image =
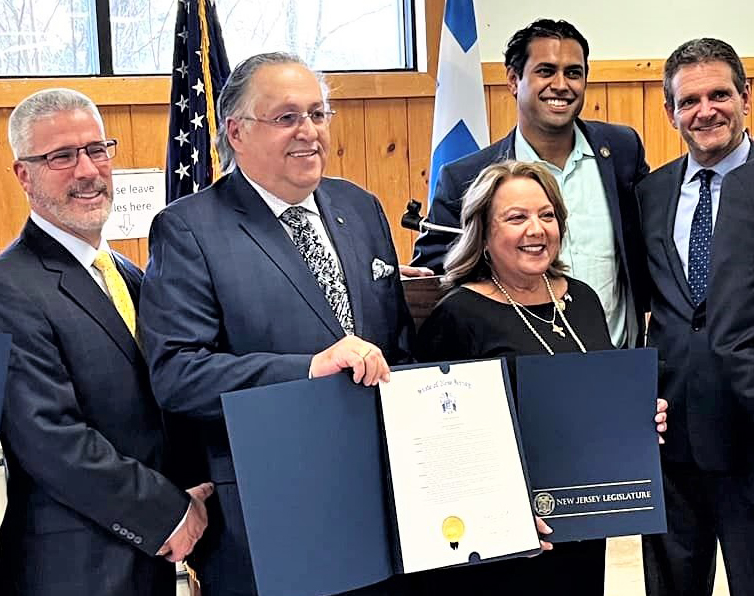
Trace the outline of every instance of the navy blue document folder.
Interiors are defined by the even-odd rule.
[[[0,334],[0,421],[2,417],[3,404],[5,393],[5,387],[7,376],[10,353],[12,342],[10,334]]]
[[[222,396],[224,413],[230,440],[258,592],[263,596],[334,594],[380,581],[393,575],[390,513],[387,507],[385,474],[382,465],[382,438],[376,389],[354,384],[347,374],[339,374],[319,379],[295,381],[234,392]]]
[[[349,375],[344,373],[311,380],[301,380],[231,392],[222,395],[223,409],[230,442],[256,583],[260,596],[310,596],[330,595],[376,583],[403,571],[378,390],[353,383]],[[504,383],[511,396],[505,363],[501,361]],[[537,549],[511,555],[535,554]],[[393,369],[417,368],[413,365]]]
[[[560,542],[634,534],[662,533],[666,531],[666,524],[657,434],[654,421],[657,391],[657,354],[654,348],[597,352],[520,357],[516,360],[519,421],[530,479],[535,510],[555,530],[548,540]]]

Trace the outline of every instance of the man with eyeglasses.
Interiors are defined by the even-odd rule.
[[[346,180],[323,177],[330,142],[329,122],[332,115],[322,80],[297,57],[279,52],[252,56],[235,67],[220,95],[217,108],[221,123],[217,143],[226,175],[206,190],[173,202],[155,218],[150,235],[150,260],[142,287],[140,329],[156,396],[165,410],[193,419],[198,429],[196,440],[204,449],[211,480],[217,485],[217,497],[208,503],[210,527],[193,558],[204,596],[257,594],[220,398],[222,392],[325,375],[351,368],[353,381],[369,386],[389,377],[388,365],[406,361],[413,328],[400,284],[397,259],[386,218],[377,198]],[[402,594],[402,580],[391,580],[352,593],[360,596]]]
[[[4,448],[9,474],[7,507],[0,532],[0,593],[4,596],[163,596],[176,593],[174,562],[185,558],[207,526],[204,501],[214,488],[208,483],[183,491],[166,478],[167,454],[161,413],[151,392],[147,366],[137,343],[135,313],[141,273],[131,262],[110,250],[101,233],[112,204],[111,160],[115,155],[117,141],[105,138],[102,117],[89,98],[69,89],[48,89],[31,95],[16,106],[9,119],[9,142],[15,157],[13,169],[30,202],[31,215],[18,239],[0,257],[0,332],[11,333],[13,342],[0,438]]]

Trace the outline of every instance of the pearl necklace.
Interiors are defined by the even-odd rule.
[[[555,324],[555,318],[557,313],[582,353],[586,353],[586,349],[581,341],[572,328],[564,313],[564,306],[563,301],[556,299],[547,275],[543,273],[542,276],[545,282],[550,298],[553,303],[553,317],[551,321],[538,316],[533,313],[523,305],[512,299],[512,298],[493,273],[491,279],[493,283],[504,296],[509,303],[531,332],[538,340],[545,349],[549,355],[554,355],[553,350],[540,334],[537,332],[521,310],[522,308],[532,315],[546,323],[551,324],[553,332],[565,337],[562,327]]]

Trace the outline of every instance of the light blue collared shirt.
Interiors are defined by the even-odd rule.
[[[31,220],[39,227],[63,246],[84,268],[108,297],[110,296],[101,273],[93,266],[98,250],[103,250],[112,255],[107,242],[103,237],[101,238],[99,248],[95,248],[83,240],[61,229],[50,222],[34,211],[31,211],[30,216]]]
[[[674,222],[673,239],[685,273],[688,277],[688,262],[690,231],[694,212],[699,200],[700,179],[696,176],[701,169],[709,169],[715,172],[710,181],[710,189],[712,197],[712,225],[714,230],[720,199],[720,191],[723,178],[727,173],[746,162],[749,154],[751,143],[748,135],[744,134],[741,143],[723,159],[712,167],[704,168],[689,153],[687,166],[682,183]]]
[[[518,160],[543,163],[556,179],[568,210],[567,231],[562,241],[560,258],[569,268],[569,275],[588,284],[597,294],[605,312],[607,324],[613,345],[622,346],[627,339],[632,340],[638,332],[632,316],[629,320],[626,315],[629,299],[619,280],[619,258],[607,196],[603,186],[594,152],[581,130],[574,125],[574,146],[562,170],[556,166],[540,158],[517,128],[515,136],[515,153]]]

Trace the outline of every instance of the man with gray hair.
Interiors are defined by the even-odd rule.
[[[743,127],[750,108],[750,92],[741,61],[731,46],[717,39],[704,38],[688,41],[676,49],[666,61],[664,75],[665,107],[670,123],[681,132],[689,153],[654,171],[637,186],[651,280],[651,314],[647,343],[660,351],[660,393],[669,403],[669,425],[661,451],[668,526],[667,534],[644,537],[643,545],[647,593],[652,596],[709,596],[713,589],[717,540],[721,545],[731,596],[750,594],[754,568],[751,549],[754,532],[754,493],[749,483],[754,476],[754,456],[750,445],[754,422],[748,409],[728,390],[729,378],[726,367],[714,358],[708,339],[717,332],[708,314],[714,304],[707,297],[708,280],[713,272],[710,262],[710,244],[728,236],[732,226],[717,217],[728,205],[727,182],[733,171],[753,157],[752,144]],[[727,297],[719,296],[716,308],[737,313],[724,303]],[[736,277],[747,267],[733,268],[725,275]]]
[[[217,109],[221,123],[217,144],[229,173],[207,189],[172,203],[154,219],[150,235],[150,259],[142,288],[140,327],[155,392],[164,409],[197,421],[197,441],[203,448],[211,479],[217,486],[217,499],[208,503],[210,526],[195,555],[194,564],[200,579],[204,596],[257,594],[220,397],[223,392],[299,379],[320,377],[351,368],[353,381],[368,386],[389,378],[389,365],[406,361],[413,328],[400,283],[397,259],[386,218],[377,198],[346,180],[323,177],[330,143],[329,124],[332,114],[322,80],[297,57],[281,53],[255,55],[236,66],[220,95]],[[389,580],[353,594],[398,595],[399,580]]]
[[[24,99],[9,117],[9,139],[15,158],[13,169],[28,198],[32,213],[18,239],[0,257],[0,332],[11,333],[13,341],[0,438],[4,448],[9,473],[7,510],[0,530],[0,592],[5,596],[163,596],[176,592],[174,561],[183,560],[207,527],[204,500],[214,488],[208,483],[183,491],[165,478],[167,456],[161,414],[150,389],[148,370],[136,340],[135,330],[140,271],[122,256],[110,250],[101,233],[112,206],[111,160],[115,155],[116,141],[105,137],[102,119],[91,99],[69,89],[47,89]]]

